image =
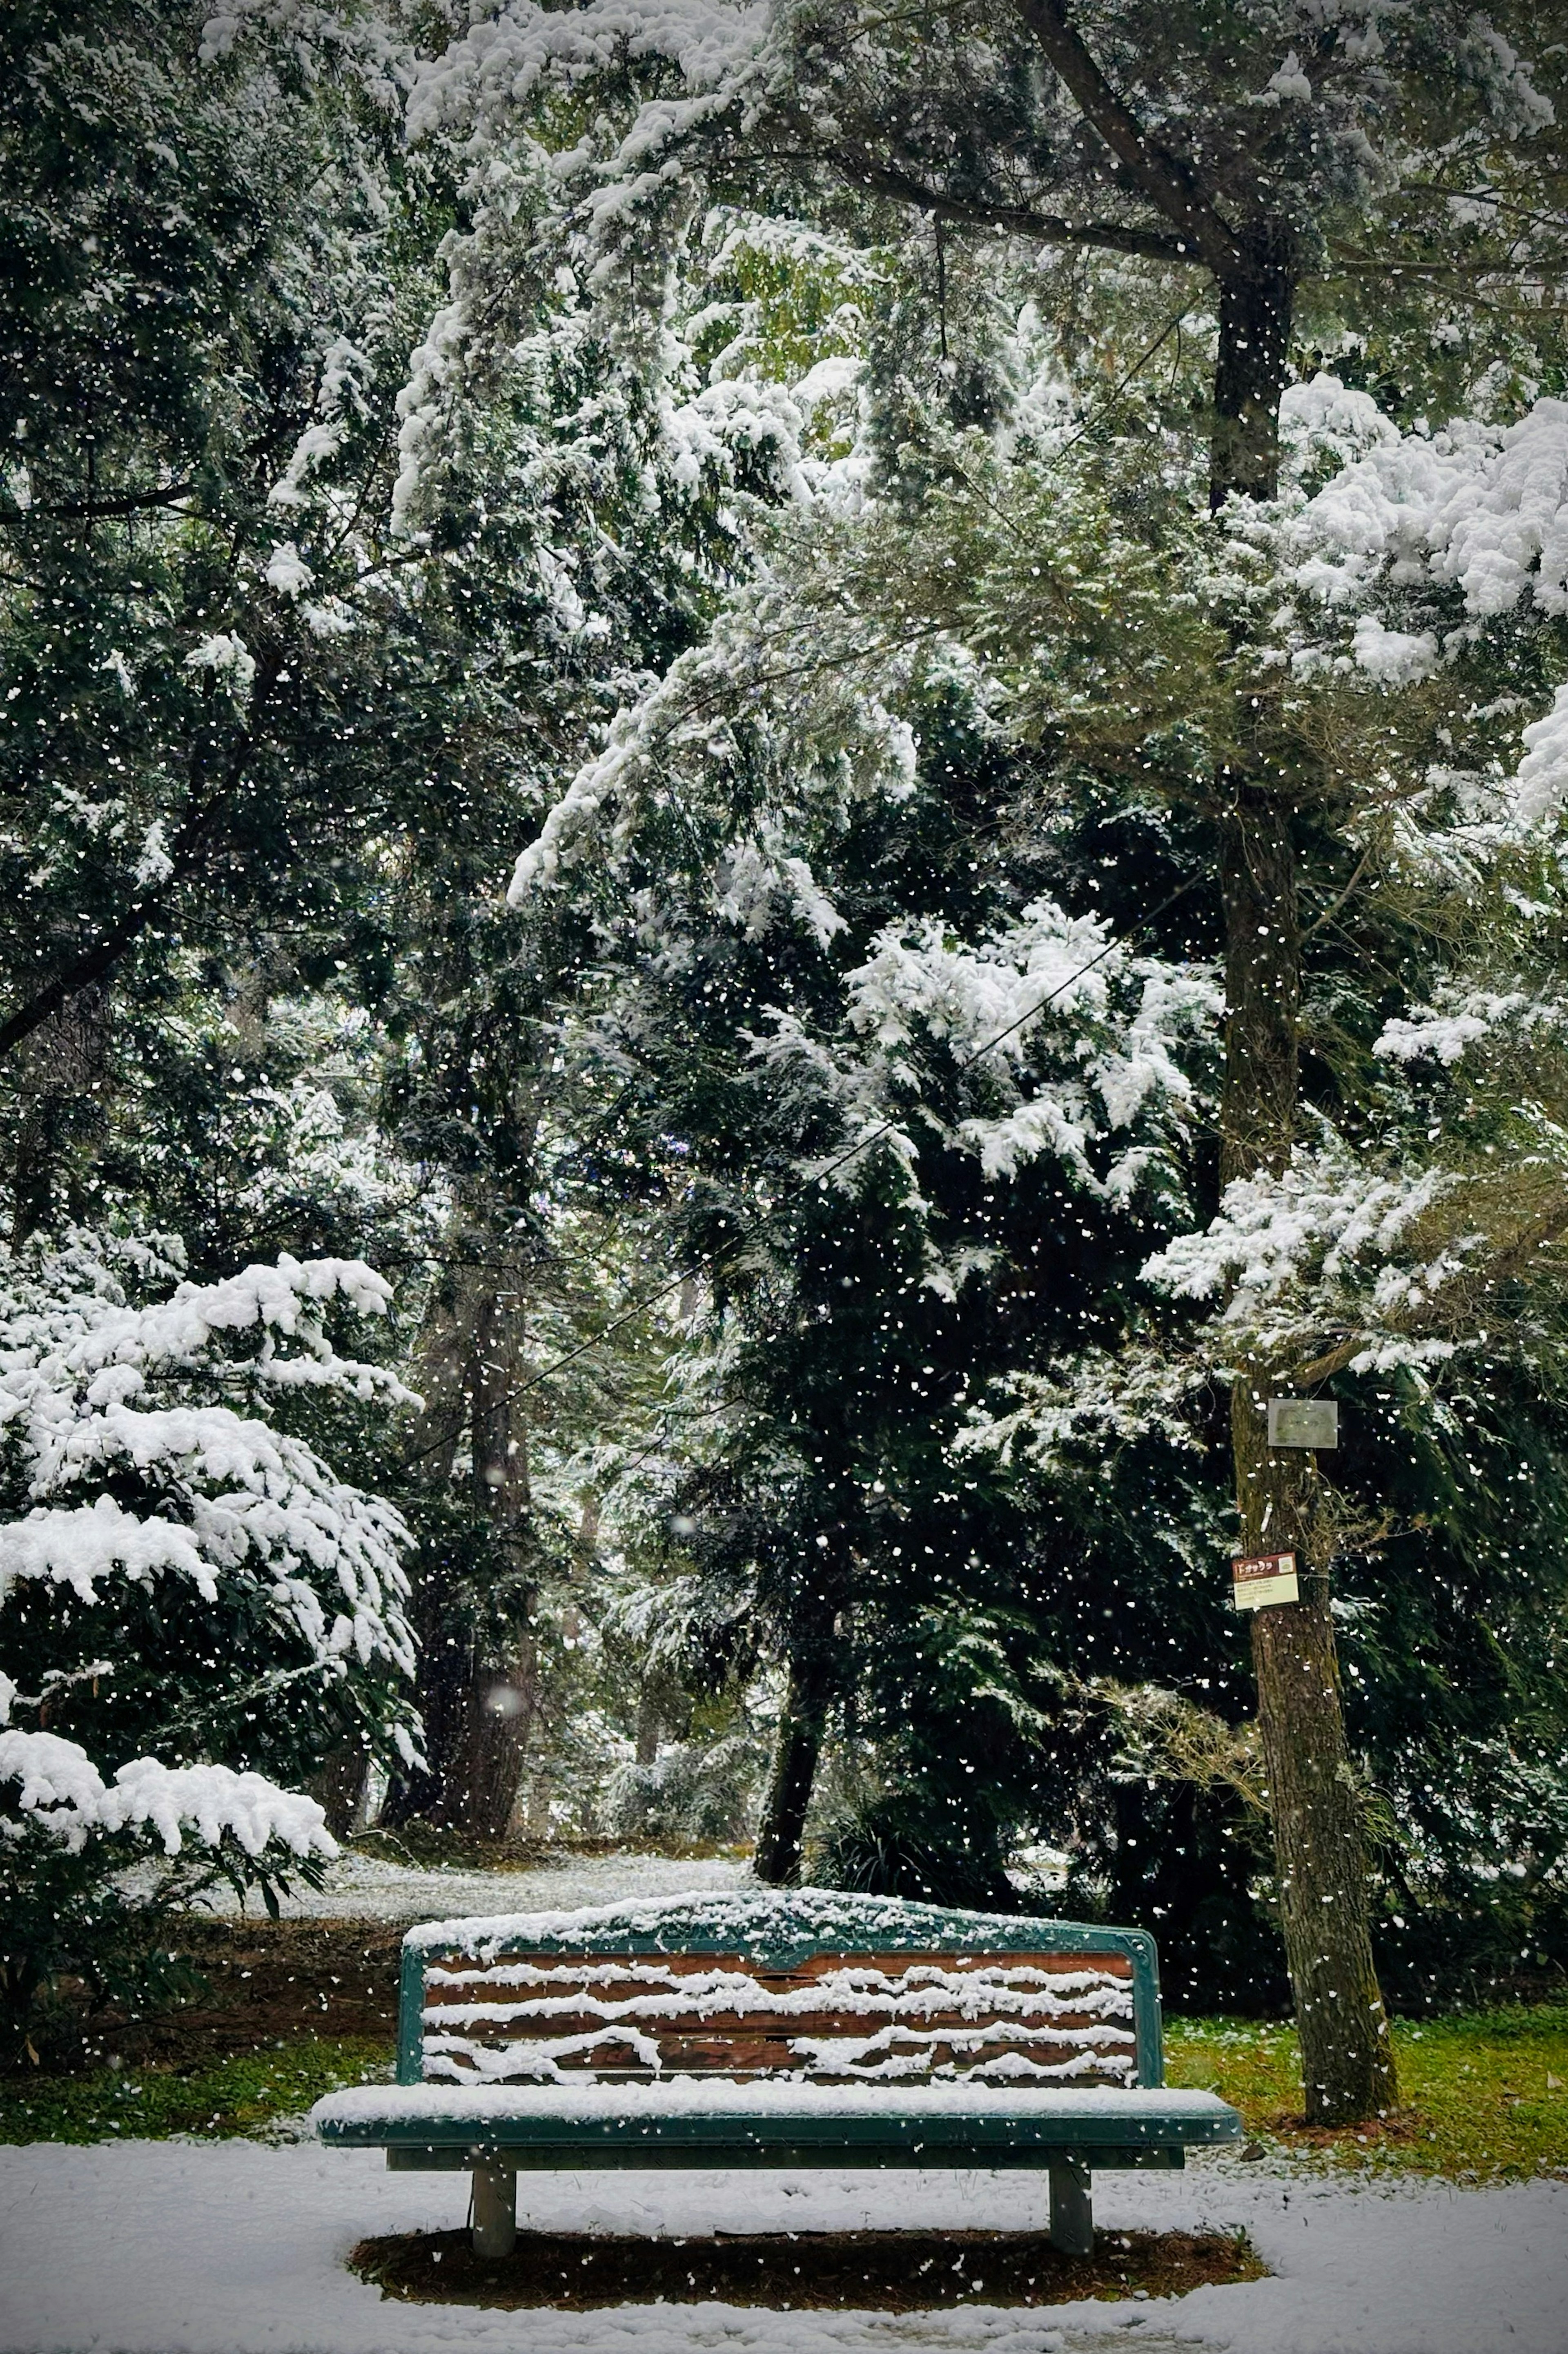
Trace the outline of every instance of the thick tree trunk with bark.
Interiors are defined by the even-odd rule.
[[[1211,443],[1211,505],[1217,510],[1232,493],[1256,499],[1273,498],[1277,487],[1279,398],[1286,378],[1297,265],[1288,231],[1265,223],[1247,238],[1247,268],[1221,278],[1219,288],[1220,333],[1214,385],[1214,421]]]
[[[471,1336],[469,1379],[475,1500],[491,1522],[499,1549],[508,1560],[510,1576],[520,1587],[526,1576],[531,1493],[525,1436],[514,1405],[525,1354],[526,1306],[519,1291],[498,1284],[482,1289],[476,1302]],[[451,1768],[452,1787],[446,1799],[447,1819],[475,1836],[499,1840],[505,1836],[516,1798],[537,1707],[535,1646],[521,1623],[503,1653],[475,1656],[466,1692],[461,1741]]]
[[[482,1839],[502,1840],[508,1830],[538,1709],[536,1658],[522,1606],[511,1609],[512,1633],[500,1647],[483,1638],[475,1617],[480,1599],[451,1592],[439,1570],[431,1568],[417,1604],[420,1645],[418,1694],[424,1723],[429,1766],[399,1776],[384,1814],[390,1823],[420,1819]],[[526,1304],[502,1270],[455,1282],[450,1300],[434,1311],[421,1351],[426,1408],[415,1437],[416,1454],[433,1485],[450,1482],[465,1437],[469,1443],[474,1502],[490,1526],[507,1585],[525,1593],[531,1498],[525,1433],[515,1410],[515,1395],[525,1349]],[[471,1235],[458,1244],[487,1269],[497,1246],[476,1247]]]
[[[101,987],[89,987],[77,993],[39,1025],[17,1055],[13,1075],[21,1101],[13,1131],[11,1242],[13,1246],[78,1214],[64,1179],[85,1129],[100,1120],[97,1091],[107,1067],[110,1030],[108,995]]]
[[[821,1750],[828,1707],[828,1683],[822,1663],[813,1659],[792,1667],[778,1730],[770,1776],[757,1841],[753,1871],[766,1883],[785,1886],[798,1882],[806,1819]]]
[[[1316,1462],[1308,1453],[1267,1447],[1268,1366],[1245,1368],[1233,1392],[1232,1424],[1241,1545],[1245,1553],[1295,1552],[1302,1598],[1254,1612],[1252,1634],[1260,1730],[1268,1776],[1280,1916],[1300,2036],[1308,2118],[1319,2123],[1346,2123],[1393,2106],[1396,2091],[1390,2036],[1370,1943],[1364,1841],[1356,1784],[1346,1744],[1325,1558],[1317,1542]],[[1239,779],[1223,846],[1227,1013],[1221,1168],[1223,1182],[1284,1168],[1291,1151],[1298,1090],[1300,944],[1290,811],[1266,786]]]
[[[369,1756],[362,1742],[350,1740],[333,1751],[310,1784],[310,1791],[324,1808],[328,1830],[337,1839],[348,1837],[354,1830],[365,1788]]]
[[[657,1760],[662,1731],[661,1695],[650,1685],[645,1685],[639,1697],[635,1739],[635,1765],[643,1768],[652,1766]]]

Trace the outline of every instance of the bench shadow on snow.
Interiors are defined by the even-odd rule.
[[[1267,2273],[1244,2235],[1097,2232],[1093,2256],[1065,2256],[1042,2232],[873,2231],[705,2235],[691,2239],[524,2232],[509,2257],[476,2257],[465,2231],[368,2237],[351,2251],[349,2267],[391,2299],[509,2308],[548,2307],[580,2309],[629,2304],[714,2302],[784,2309],[857,2309],[903,2313],[970,2303],[990,2306],[1050,2305],[1087,2298],[1168,2297],[1204,2286],[1257,2279]]]

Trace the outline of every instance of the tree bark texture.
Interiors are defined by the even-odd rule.
[[[354,1831],[368,1769],[368,1754],[361,1742],[350,1740],[333,1751],[311,1783],[311,1792],[323,1807],[328,1831],[335,1838],[345,1839]]]
[[[1280,1917],[1298,2026],[1308,2120],[1327,2124],[1347,2123],[1393,2106],[1396,2096],[1392,2045],[1371,1946],[1364,1837],[1356,1783],[1346,1744],[1326,1562],[1317,1557],[1316,1460],[1305,1451],[1269,1448],[1266,1433],[1270,1368],[1257,1363],[1245,1369],[1232,1394],[1232,1433],[1243,1553],[1296,1553],[1301,1599],[1254,1611],[1252,1638],[1261,1736],[1268,1776]],[[1262,786],[1239,779],[1224,843],[1223,877],[1227,940],[1225,1074],[1222,1112],[1222,1181],[1284,1168],[1291,1150],[1298,1088],[1300,941],[1289,810]]]
[[[11,1242],[14,1246],[74,1214],[68,1173],[74,1150],[101,1121],[96,1092],[106,1072],[110,1034],[108,993],[101,987],[88,987],[40,1023],[17,1057],[14,1076],[20,1100],[13,1132]]]
[[[1287,231],[1264,225],[1248,240],[1247,267],[1219,278],[1220,334],[1214,385],[1214,420],[1211,446],[1211,507],[1217,510],[1231,494],[1266,500],[1277,494],[1278,473],[1278,405],[1286,376],[1297,265]]]
[[[828,1705],[827,1681],[816,1662],[802,1662],[791,1670],[777,1734],[772,1766],[756,1846],[754,1869],[757,1878],[771,1885],[787,1886],[798,1883],[806,1819],[822,1745]]]
[[[450,1299],[434,1311],[422,1351],[426,1408],[416,1435],[416,1448],[432,1485],[450,1483],[466,1437],[471,1469],[473,1504],[489,1527],[505,1585],[516,1587],[517,1606],[502,1610],[509,1630],[499,1643],[481,1627],[479,1597],[470,1609],[432,1565],[417,1609],[421,1640],[418,1688],[429,1766],[400,1776],[385,1811],[390,1822],[422,1819],[480,1839],[501,1840],[508,1831],[538,1710],[536,1658],[524,1610],[531,1502],[526,1436],[515,1402],[525,1350],[526,1302],[500,1268],[456,1279]],[[488,1254],[476,1248],[482,1268]]]

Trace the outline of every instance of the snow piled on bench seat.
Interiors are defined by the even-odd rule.
[[[821,2084],[792,2078],[739,2080],[674,2076],[659,2082],[599,2082],[591,2078],[549,2084],[455,2086],[439,2084],[353,2087],[327,2095],[310,2111],[310,2124],[367,2126],[467,2122],[482,2125],[548,2118],[589,2123],[622,2118],[707,2115],[718,2120],[786,2116],[805,2118],[941,2115],[1030,2121],[1115,2115],[1181,2120],[1228,2117],[1234,2114],[1213,2093],[1146,2088],[1086,2087],[1044,2091],[975,2084],[971,2080],[907,2084]]]

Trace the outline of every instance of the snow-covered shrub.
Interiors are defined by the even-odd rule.
[[[711,1743],[689,1742],[670,1744],[651,1764],[626,1764],[614,1774],[606,1795],[606,1817],[612,1834],[630,1838],[700,1841],[740,1840],[751,1830],[765,1752],[760,1742],[741,1732]]]
[[[383,1755],[414,1755],[417,1723],[407,1690],[414,1652],[404,1614],[403,1524],[387,1504],[346,1484],[291,1426],[318,1419],[327,1401],[389,1406],[408,1395],[387,1372],[338,1354],[328,1330],[337,1312],[384,1313],[388,1287],[361,1262],[280,1260],[206,1287],[179,1280],[178,1246],[79,1233],[0,1253],[0,1994],[16,2028],[40,1988],[66,1970],[110,1992],[141,1927],[219,1878],[266,1896],[289,1872],[310,1873],[334,1851],[320,1807],[271,1777],[302,1778],[345,1735]],[[129,1896],[116,1875],[145,1865]]]

